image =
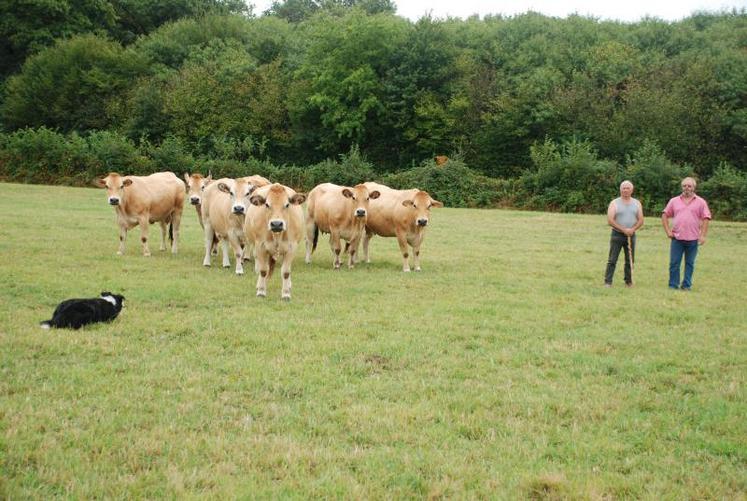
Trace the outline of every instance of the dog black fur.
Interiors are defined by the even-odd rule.
[[[76,299],[71,299],[61,302],[54,311],[52,319],[40,323],[41,327],[47,329],[52,327],[59,328],[67,328],[78,329],[85,325],[98,322],[108,322],[116,318],[120,312],[123,306],[124,296],[115,294],[108,292],[102,292],[100,298]],[[106,297],[112,299],[104,299]]]

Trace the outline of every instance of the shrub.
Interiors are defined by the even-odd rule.
[[[706,199],[713,214],[733,220],[747,221],[747,174],[739,171],[730,165],[722,163],[710,178],[699,185],[699,192]]]
[[[646,140],[640,149],[636,151],[632,157],[628,157],[625,172],[626,177],[635,185],[636,198],[640,199],[644,212],[652,214],[660,214],[669,199],[675,194],[680,192],[680,183],[683,178],[692,175],[692,169],[672,163],[656,143]]]
[[[486,207],[493,206],[510,197],[506,190],[512,190],[512,183],[483,176],[470,169],[460,159],[451,159],[442,166],[437,166],[434,160],[428,160],[418,167],[385,176],[381,182],[395,189],[406,189],[417,188],[428,192],[433,198],[442,202],[448,207]]]
[[[80,184],[85,183],[93,168],[94,160],[89,153],[89,149],[85,140],[76,134],[68,136],[44,127],[36,129],[27,128],[7,134],[0,134],[0,175],[5,180],[19,182],[57,184]]]
[[[617,164],[611,161],[598,159],[596,152],[588,142],[572,140],[559,146],[551,140],[547,140],[542,144],[534,144],[529,151],[534,167],[521,176],[520,188],[526,198],[524,203],[528,208],[544,210],[555,210],[577,212],[603,212],[610,201],[610,194],[615,193],[621,173]]]
[[[154,171],[153,164],[148,158],[140,154],[138,150],[132,142],[118,133],[106,131],[95,131],[88,134],[87,141],[93,161],[94,176],[114,171],[126,175],[148,175]]]

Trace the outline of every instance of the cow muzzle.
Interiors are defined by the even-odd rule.
[[[269,230],[276,233],[284,231],[285,227],[285,222],[281,220],[273,220],[269,222]]]
[[[428,222],[428,219],[423,218],[419,218],[418,220],[417,218],[417,225],[423,227],[427,226]]]
[[[365,209],[357,209],[355,212],[355,217],[361,218],[366,216],[367,213]]]
[[[201,204],[201,200],[200,197],[190,197],[190,203],[193,205],[199,205]]]
[[[120,201],[121,200],[117,197],[109,197],[108,201],[110,205],[115,206],[119,205]]]
[[[232,208],[234,214],[239,215],[244,215],[246,210],[244,206],[236,205]]]

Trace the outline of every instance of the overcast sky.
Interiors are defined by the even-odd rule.
[[[474,0],[394,0],[397,6],[397,14],[415,21],[429,12],[436,18],[443,18],[448,16],[466,18],[473,14],[483,15],[490,14],[515,15],[530,10],[551,16],[562,17],[575,13],[606,19],[614,19],[624,21],[636,21],[647,15],[670,21],[680,20],[696,11],[704,10],[714,12],[722,9],[747,8],[747,0],[614,0],[511,0],[488,1]],[[268,8],[273,0],[246,0],[255,5],[255,13],[259,15]]]

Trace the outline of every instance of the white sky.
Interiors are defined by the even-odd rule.
[[[734,8],[747,8],[747,0],[577,0],[500,0],[496,1],[474,0],[394,0],[397,6],[397,14],[415,21],[428,12],[435,18],[444,18],[448,16],[466,18],[473,14],[483,15],[490,14],[515,15],[531,10],[551,16],[562,17],[576,13],[586,16],[593,16],[599,18],[634,22],[647,15],[670,21],[676,21],[702,10],[711,12]],[[259,15],[271,5],[272,0],[246,0],[255,5],[254,14]]]

